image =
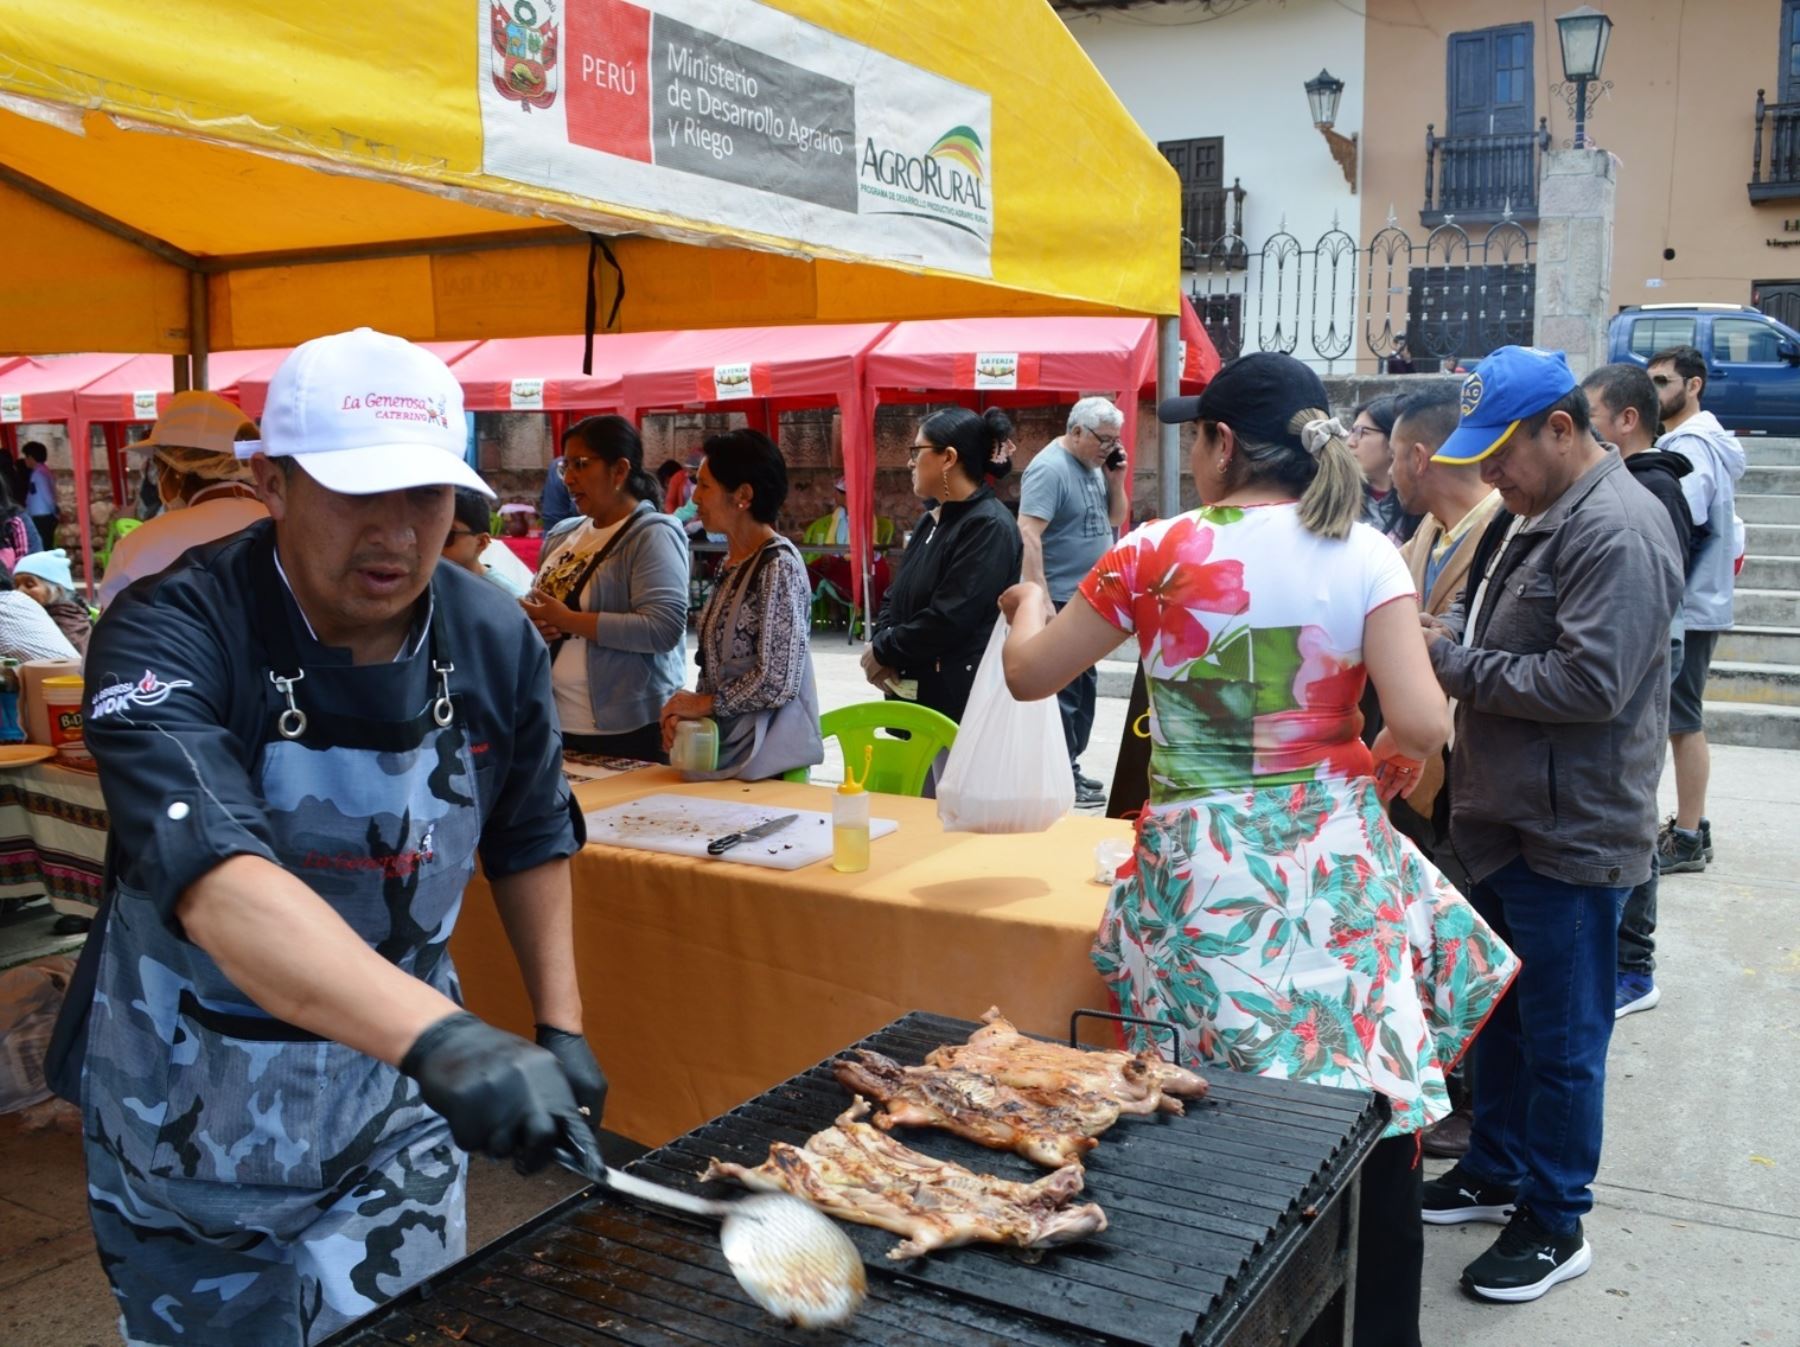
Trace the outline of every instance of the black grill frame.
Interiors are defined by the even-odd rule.
[[[480,1347],[634,1343],[975,1344],[985,1347],[1218,1347],[1265,1338],[1277,1320],[1287,1333],[1306,1328],[1329,1300],[1347,1311],[1353,1274],[1357,1171],[1386,1125],[1386,1103],[1366,1093],[1212,1071],[1208,1099],[1190,1102],[1186,1117],[1122,1118],[1087,1157],[1087,1199],[1101,1202],[1111,1225],[1094,1240],[1049,1251],[1040,1258],[981,1245],[894,1264],[884,1257],[899,1237],[864,1226],[844,1225],[871,1270],[869,1304],[844,1332],[804,1333],[777,1325],[755,1308],[729,1275],[712,1228],[676,1216],[640,1209],[602,1190],[587,1188],[332,1337],[326,1347],[464,1342]],[[773,1140],[800,1144],[850,1105],[826,1061],[635,1161],[630,1171],[681,1189],[701,1191],[697,1174],[712,1157],[759,1165]],[[913,1065],[940,1044],[962,1042],[979,1025],[915,1011],[856,1044]],[[1045,1170],[932,1129],[903,1129],[896,1134],[918,1151],[1000,1177],[1031,1181]]]

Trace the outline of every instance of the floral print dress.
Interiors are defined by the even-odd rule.
[[[1079,591],[1103,618],[1138,641],[1150,699],[1150,802],[1140,818],[1134,855],[1110,894],[1092,956],[1124,1013],[1178,1025],[1186,1063],[1380,1092],[1392,1102],[1391,1135],[1416,1132],[1449,1113],[1443,1075],[1462,1053],[1517,972],[1517,960],[1448,881],[1389,822],[1375,791],[1358,705],[1366,681],[1360,646],[1366,614],[1415,592],[1393,544],[1361,523],[1341,542],[1307,532],[1291,504],[1201,510],[1145,526],[1118,542],[1083,581]]]

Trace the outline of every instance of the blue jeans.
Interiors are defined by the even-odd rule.
[[[1470,1149],[1461,1166],[1484,1182],[1514,1190],[1553,1234],[1569,1234],[1594,1204],[1589,1186],[1597,1170],[1602,1141],[1605,1061],[1614,1021],[1618,925],[1628,888],[1579,886],[1543,876],[1518,859],[1473,887],[1472,904],[1522,960],[1522,971],[1476,1039],[1472,1053],[1474,1123]]]

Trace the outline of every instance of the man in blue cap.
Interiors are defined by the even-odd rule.
[[[1425,618],[1432,665],[1457,710],[1450,778],[1452,843],[1473,880],[1473,904],[1524,961],[1519,978],[1473,1047],[1474,1125],[1468,1155],[1424,1189],[1423,1218],[1436,1225],[1485,1220],[1507,1226],[1493,1246],[1464,1270],[1463,1285],[1481,1299],[1528,1301],[1588,1269],[1593,1256],[1582,1229],[1601,1148],[1605,1059],[1613,1023],[1617,925],[1626,894],[1648,877],[1668,711],[1668,625],[1683,592],[1677,542],[1667,512],[1591,432],[1587,399],[1561,353],[1508,345],[1494,352],[1462,382],[1459,423],[1433,461],[1481,465],[1481,479],[1500,493],[1504,507],[1477,545],[1464,595],[1441,620]]]

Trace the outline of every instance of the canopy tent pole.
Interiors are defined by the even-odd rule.
[[[170,356],[172,371],[172,391],[178,393],[190,390],[190,358],[186,354]]]
[[[1162,518],[1171,519],[1181,512],[1179,427],[1162,423],[1158,420],[1158,445],[1159,511]],[[1157,319],[1157,402],[1180,393],[1181,360],[1180,316],[1170,316]]]
[[[202,273],[189,272],[189,345],[192,388],[202,390],[208,389],[209,324],[207,279]]]
[[[101,424],[107,456],[109,482],[116,510],[124,506],[124,485],[122,469],[122,444],[124,428],[120,423],[108,421]]]

